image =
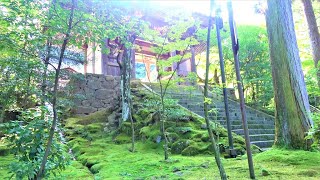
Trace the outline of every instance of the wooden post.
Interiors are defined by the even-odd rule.
[[[131,62],[132,60],[131,67],[132,65],[131,72],[131,78],[134,79],[136,78],[136,74],[135,61],[135,49],[133,48],[132,47],[131,54],[132,52],[131,57]]]
[[[88,54],[88,46],[86,42],[82,47],[83,47],[84,55],[84,74],[87,74],[87,68]]]
[[[95,59],[96,44],[97,43],[93,42],[92,53],[92,73],[95,74],[95,61],[96,57]]]
[[[191,46],[191,72],[197,73],[195,59],[195,51],[194,46]]]

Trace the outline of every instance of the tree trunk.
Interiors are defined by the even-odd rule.
[[[320,59],[320,36],[318,27],[313,8],[311,0],[302,0],[303,6],[304,6],[304,10],[308,26],[309,32],[310,42],[311,40],[312,56],[314,61],[314,65],[316,69],[317,67],[317,78],[319,88],[320,86],[320,67],[318,67],[318,63]]]
[[[71,31],[73,23],[75,4],[75,0],[72,0],[72,5],[70,14],[68,22],[68,28],[64,38],[64,40],[62,44],[59,59],[58,66],[56,70],[54,86],[52,103],[53,115],[53,119],[51,127],[49,133],[48,141],[46,147],[46,148],[41,164],[39,171],[37,173],[36,178],[37,180],[41,180],[43,177],[45,173],[45,169],[48,157],[51,150],[51,146],[53,141],[55,131],[57,124],[58,119],[57,108],[57,101],[58,91],[59,79],[60,71],[64,55],[67,45],[69,41]]]
[[[131,48],[125,47],[124,46],[123,54],[124,52],[123,57],[121,71],[121,84],[122,104],[122,121],[126,121],[130,119],[129,117],[130,113],[130,109],[131,89],[130,85],[131,73],[131,69],[132,63],[131,65],[132,52]],[[128,42],[133,43],[134,41],[135,40],[131,37],[129,37]]]
[[[135,148],[134,146],[135,142],[134,124],[132,116],[132,112],[131,93],[131,85],[130,85],[132,65],[132,57],[134,56],[134,52],[131,47],[124,47],[123,62],[122,61],[121,76],[121,84],[122,104],[122,120],[121,124],[124,121],[130,120],[131,124],[132,136],[132,144],[131,151],[134,152]],[[135,40],[135,36],[131,35],[130,34],[127,40],[127,41],[133,44]]]
[[[217,164],[220,174],[221,179],[226,180],[227,178],[227,176],[220,158],[220,152],[217,145],[215,138],[213,134],[209,119],[208,114],[208,103],[206,102],[206,98],[208,98],[208,94],[209,68],[210,64],[209,60],[210,48],[210,34],[212,26],[212,18],[213,0],[211,0],[210,5],[210,13],[208,27],[207,35],[207,39],[206,60],[206,67],[205,76],[204,95],[204,114],[207,128],[208,132],[214,152],[216,164]]]
[[[299,53],[294,28],[291,5],[291,0],[268,0],[268,8],[266,16],[267,27],[269,43],[273,82],[275,94],[276,116],[275,124],[276,128],[275,130],[276,134],[275,144],[280,146],[296,148],[305,148],[305,136],[309,129],[312,125],[312,121],[310,117],[310,108],[300,60]]]

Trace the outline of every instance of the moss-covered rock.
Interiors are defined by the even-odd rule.
[[[91,133],[96,133],[101,132],[103,128],[102,129],[102,124],[100,123],[93,123],[95,124],[90,124],[86,126],[86,129]]]
[[[192,142],[191,140],[183,139],[181,140],[180,140],[172,144],[171,148],[171,152],[174,154],[181,154],[183,150],[189,146]]]
[[[101,110],[94,113],[92,113],[86,116],[84,116],[73,118],[68,118],[65,123],[67,127],[69,127],[75,124],[87,125],[89,124],[96,123],[100,123],[105,122],[107,121],[107,117],[111,114],[111,110],[109,109],[103,109],[105,110]]]
[[[185,134],[192,131],[192,128],[190,127],[178,127],[174,128],[174,131],[181,134]]]
[[[201,153],[201,149],[199,147],[192,145],[191,145],[187,147],[181,152],[182,155],[187,156],[193,156],[197,155]]]
[[[140,137],[143,139],[147,139],[153,141],[155,141],[158,136],[161,136],[160,127],[160,125],[151,125],[143,127],[140,130]]]
[[[0,156],[5,156],[9,154],[10,153],[10,149],[5,145],[1,144],[0,147]]]
[[[118,144],[123,144],[132,142],[131,141],[130,135],[129,137],[128,135],[124,133],[121,133],[115,137],[113,141]]]

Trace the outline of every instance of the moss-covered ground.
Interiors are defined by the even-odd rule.
[[[76,161],[72,161],[70,165],[59,175],[49,179],[64,179],[73,180],[108,179],[112,180],[123,179],[205,179],[212,180],[219,179],[219,174],[212,156],[206,155],[189,156],[171,155],[169,162],[163,161],[163,154],[161,145],[139,142],[137,144],[137,151],[133,153],[129,151],[130,144],[115,144],[109,137],[92,141],[83,141],[80,146],[81,152]],[[257,179],[320,179],[320,152],[297,151],[276,149],[273,149],[268,151],[254,155],[254,160],[256,175]],[[248,179],[248,171],[246,158],[245,156],[234,159],[223,159],[223,163],[225,167],[229,179]],[[12,155],[0,156],[0,175],[1,179],[9,179],[8,164],[15,161]]]
[[[66,138],[75,158],[66,169],[56,176],[51,175],[49,179],[100,180],[108,179],[113,180],[171,179],[185,179],[196,180],[201,179],[211,180],[220,179],[218,171],[210,148],[207,133],[203,126],[204,120],[174,105],[169,106],[172,113],[167,116],[171,118],[166,123],[166,127],[170,143],[171,153],[169,161],[164,161],[163,142],[159,128],[159,119],[156,109],[145,105],[150,102],[142,101],[142,99],[153,99],[147,94],[143,95],[135,96],[135,102],[144,102],[144,105],[138,104],[134,104],[134,116],[136,132],[136,152],[130,152],[129,149],[131,148],[130,139],[131,132],[130,123],[126,122],[119,128],[111,132],[105,130],[108,118],[113,113],[107,110],[97,112],[88,116],[71,118],[67,119],[64,124]],[[298,150],[271,149],[265,152],[259,153],[255,153],[253,157],[255,170],[257,179],[320,179],[320,152],[313,152]],[[229,179],[249,179],[249,176],[246,156],[239,155],[236,159],[221,159],[224,165]],[[16,161],[13,155],[8,153],[4,144],[0,140],[0,179],[8,179],[12,176],[8,168],[9,164]],[[226,146],[227,141],[226,134],[226,130],[217,126],[213,132],[220,137],[220,145]],[[235,142],[239,151],[243,150],[244,144],[243,138],[235,135]]]

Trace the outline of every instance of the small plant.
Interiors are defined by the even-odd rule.
[[[52,121],[51,115],[45,107],[40,107],[31,109],[21,112],[21,115],[17,121],[13,121],[9,123],[5,124],[6,131],[5,138],[9,145],[18,162],[12,162],[9,167],[10,171],[16,176],[16,179],[21,179],[26,178],[31,179],[35,179],[37,173],[39,169],[43,155],[44,155],[46,142],[48,141],[48,132],[51,125]],[[45,176],[48,176],[51,172],[55,175],[54,170],[60,170],[64,169],[67,164],[69,159],[68,155],[64,149],[63,142],[60,135],[56,134],[53,141],[50,154],[46,166]],[[45,112],[45,117],[43,118],[42,112]]]

